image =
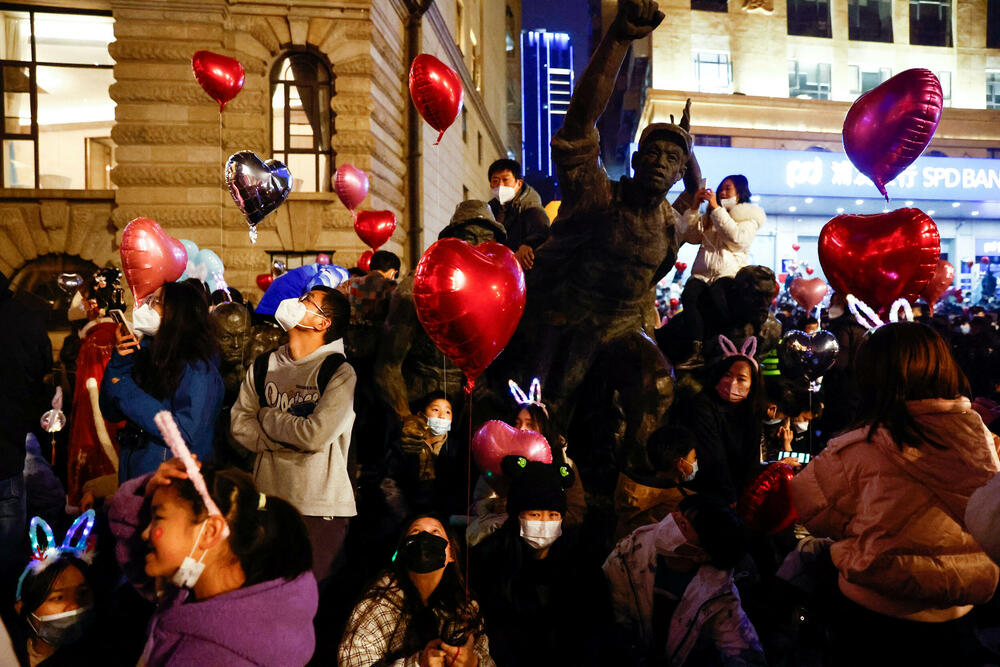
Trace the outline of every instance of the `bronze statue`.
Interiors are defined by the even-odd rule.
[[[564,123],[551,142],[563,201],[548,241],[536,250],[533,270],[527,274],[527,307],[517,333],[493,373],[494,386],[512,376],[521,383],[538,376],[543,384],[555,422],[562,432],[569,433],[575,405],[599,394],[620,404],[626,428],[614,458],[619,467],[640,478],[653,472],[645,452],[646,437],[661,424],[674,392],[669,364],[642,326],[653,286],[673,267],[679,245],[674,233],[679,214],[699,186],[700,175],[692,153],[688,103],[680,124],[655,122],[642,130],[637,151],[631,158],[634,175],[613,183],[599,162],[600,146],[596,124],[613,90],[616,74],[633,40],[647,36],[664,18],[655,3],[647,0],[620,0],[617,16],[581,76],[566,113]],[[665,197],[669,188],[685,176],[686,193],[672,207]],[[571,441],[576,459],[591,445]]]
[[[249,312],[243,305],[233,302],[227,302],[216,307],[212,314],[218,328],[219,344],[222,358],[221,371],[227,397],[235,398],[246,373],[247,361],[247,350],[249,345],[251,329],[251,320]]]

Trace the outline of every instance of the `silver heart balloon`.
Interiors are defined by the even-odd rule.
[[[275,259],[272,263],[271,267],[273,276],[276,277],[283,275],[287,270],[286,264],[283,260]]]
[[[839,346],[836,336],[827,330],[820,330],[811,335],[799,330],[792,330],[785,333],[778,346],[777,354],[782,375],[790,379],[805,378],[813,383],[834,365],[839,350]]]
[[[241,151],[230,156],[225,167],[225,179],[235,203],[246,217],[251,229],[251,237],[255,236],[255,228],[257,224],[281,205],[291,191],[292,177],[286,165],[276,160],[263,161],[251,151]]]
[[[83,283],[83,279],[81,275],[77,273],[63,273],[58,276],[57,281],[58,287],[68,295],[74,294],[80,287]]]

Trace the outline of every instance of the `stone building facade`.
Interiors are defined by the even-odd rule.
[[[86,189],[47,188],[44,175],[35,186],[0,188],[0,271],[13,276],[38,257],[63,254],[101,265],[116,264],[122,227],[138,215],[155,219],[172,235],[216,251],[224,261],[227,281],[256,300],[260,295],[253,277],[268,272],[272,256],[296,258],[289,266],[308,262],[315,253],[336,251],[333,262],[352,267],[365,247],[352,229],[353,218],[325,181],[314,185],[315,192],[293,191],[286,203],[259,225],[259,242],[250,244],[246,223],[223,184],[223,164],[231,153],[248,149],[268,160],[278,139],[273,131],[272,84],[275,65],[289,53],[310,53],[328,66],[331,76],[329,149],[335,165],[351,164],[369,173],[370,193],[359,209],[394,211],[399,227],[385,248],[402,256],[405,266],[413,266],[462,198],[488,197],[486,170],[490,162],[520,147],[509,145],[505,24],[509,14],[520,17],[519,0],[97,0],[53,0],[21,4],[26,11],[95,12],[113,18],[114,37],[107,49],[114,67],[109,92],[115,106],[109,133],[114,152],[109,183]],[[406,83],[410,59],[417,53],[432,53],[459,73],[464,86],[464,111],[435,147],[437,133],[412,112]],[[238,59],[247,73],[244,88],[222,113],[192,77],[191,55],[202,48]]]

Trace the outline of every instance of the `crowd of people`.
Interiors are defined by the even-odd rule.
[[[653,475],[618,474],[613,492],[590,468],[578,469],[573,445],[550,418],[541,386],[519,377],[499,416],[515,430],[537,432],[548,444],[552,462],[508,454],[499,469],[474,469],[467,432],[484,421],[433,367],[436,350],[409,328],[403,352],[393,349],[413,293],[396,256],[383,250],[337,289],[315,284],[263,317],[235,290],[213,294],[197,279],[165,284],[135,306],[128,321],[114,317],[125,308],[120,271],[103,268],[84,284],[69,313],[77,323],[54,366],[43,320],[5,289],[0,314],[13,371],[6,387],[1,490],[4,642],[10,664],[519,665],[887,664],[990,664],[998,655],[992,599],[1000,574],[998,451],[1000,424],[1000,340],[993,314],[977,307],[954,319],[917,308],[914,319],[869,331],[852,317],[838,294],[820,320],[802,311],[775,310],[784,329],[827,330],[841,343],[837,360],[819,385],[775,370],[750,336],[738,346],[723,337],[714,356],[676,359],[676,394],[666,417],[645,444]],[[758,206],[734,213],[750,195],[745,177],[729,176],[718,189],[698,191],[681,230],[706,248],[685,291],[686,311],[720,278],[732,278],[746,263],[741,257],[764,217]],[[462,202],[442,235],[474,239],[478,229],[505,240],[527,272],[548,228],[542,208],[512,160],[491,166],[492,202]],[[797,519],[774,531],[748,515],[744,497],[770,461],[795,470],[784,512]],[[59,443],[37,426],[55,384],[62,384],[73,408]],[[201,470],[195,477],[170,450],[155,417],[168,411]]]

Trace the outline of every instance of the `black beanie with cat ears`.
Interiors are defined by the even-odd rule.
[[[566,464],[558,465],[554,463],[548,464],[529,460],[524,457],[512,455],[504,458],[501,464],[504,475],[510,480],[506,506],[509,517],[515,517],[523,511],[538,510],[557,511],[564,514],[567,506],[566,491],[574,482],[574,473]]]

